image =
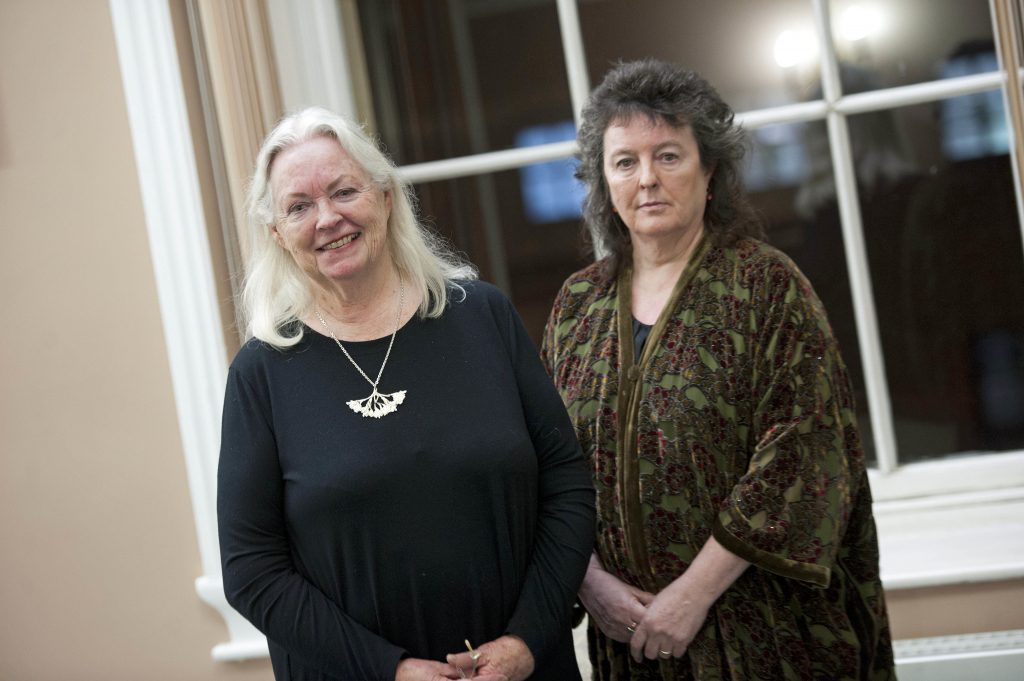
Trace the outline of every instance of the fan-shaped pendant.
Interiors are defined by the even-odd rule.
[[[403,403],[406,395],[405,389],[388,394],[379,393],[375,386],[373,392],[367,398],[348,401],[347,403],[350,408],[364,417],[380,418],[397,410],[398,406]]]

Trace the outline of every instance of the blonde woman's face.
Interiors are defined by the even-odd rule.
[[[307,277],[318,283],[334,282],[341,284],[373,275],[374,270],[387,264],[387,227],[391,209],[391,195],[380,190],[370,179],[365,170],[350,157],[335,139],[317,136],[281,151],[271,165],[269,178],[275,214],[275,223],[271,228],[277,244],[287,251]]]

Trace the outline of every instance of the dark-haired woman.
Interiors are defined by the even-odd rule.
[[[647,59],[616,66],[591,96],[580,129],[580,178],[589,186],[584,215],[604,259],[570,277],[557,298],[545,333],[543,356],[572,418],[597,487],[598,537],[580,597],[591,619],[590,643],[595,679],[611,681],[658,679],[886,679],[894,673],[871,502],[848,376],[822,306],[807,280],[788,257],[766,244],[740,187],[743,134],[714,88],[696,74]]]

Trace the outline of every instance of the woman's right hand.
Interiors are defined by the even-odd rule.
[[[464,678],[454,666],[444,663],[415,658],[406,658],[399,663],[396,669],[395,681],[441,681],[456,680]],[[474,677],[477,681],[508,681],[506,676],[498,674],[482,674]]]
[[[626,583],[605,570],[597,557],[593,554],[579,593],[580,600],[590,616],[601,631],[611,639],[619,642],[628,643],[636,626],[642,619],[646,611],[646,606],[654,600],[654,595]]]

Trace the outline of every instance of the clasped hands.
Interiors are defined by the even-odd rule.
[[[440,681],[472,678],[478,681],[524,681],[534,671],[534,660],[531,652],[524,642],[516,636],[506,635],[465,652],[449,654],[445,663],[422,659],[410,658],[401,661],[396,670],[396,681]]]
[[[584,607],[595,623],[606,636],[621,643],[629,643],[632,657],[638,662],[644,659],[665,659],[682,656],[706,619],[710,603],[706,604],[688,594],[683,583],[674,582],[655,595],[626,583],[606,571],[595,558],[591,563],[579,594]]]

